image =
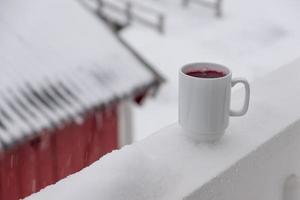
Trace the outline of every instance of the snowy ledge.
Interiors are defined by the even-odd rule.
[[[231,118],[230,126],[222,140],[214,144],[197,144],[187,139],[179,126],[175,124],[161,130],[152,136],[142,141],[109,154],[91,166],[80,172],[61,181],[56,185],[48,187],[42,191],[29,197],[30,200],[51,200],[55,199],[72,200],[97,200],[101,199],[110,200],[175,200],[179,199],[198,200],[237,200],[241,199],[246,200],[260,199],[269,200],[280,200],[285,178],[291,174],[300,174],[300,161],[298,157],[300,150],[300,126],[300,59],[293,63],[283,67],[263,78],[252,83],[251,105],[247,115],[239,118]],[[241,96],[241,91],[237,91],[232,99],[234,100]],[[237,100],[233,105],[238,106]]]

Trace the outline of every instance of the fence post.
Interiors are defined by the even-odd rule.
[[[216,17],[217,17],[221,18],[223,14],[222,11],[222,0],[216,0],[215,6],[216,12]]]
[[[126,8],[125,12],[127,20],[127,25],[129,25],[132,21],[132,3],[130,2],[126,2]]]
[[[188,7],[188,6],[190,2],[190,0],[182,0],[182,7]]]
[[[297,175],[293,174],[288,177],[287,177],[283,186],[283,193],[282,200],[298,200],[300,197],[300,184],[299,177]]]
[[[104,6],[104,4],[103,0],[97,0],[98,6],[97,10],[97,14],[100,16],[102,16],[102,10]]]
[[[158,30],[162,35],[165,31],[164,29],[165,25],[165,16],[163,14],[159,14],[161,15],[158,15]]]

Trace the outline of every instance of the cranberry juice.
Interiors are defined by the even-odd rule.
[[[191,71],[186,73],[187,75],[199,78],[218,78],[226,76],[226,74],[225,73],[221,71],[209,70],[198,70],[196,71]]]

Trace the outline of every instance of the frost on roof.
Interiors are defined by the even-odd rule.
[[[28,0],[24,1],[10,0],[2,0],[0,4],[0,90],[0,148],[7,146],[46,127],[55,125],[66,119],[77,118],[78,114],[94,107],[131,94],[137,90],[150,85],[154,80],[154,75],[139,63],[117,40],[101,21],[95,18],[77,2],[73,0]]]

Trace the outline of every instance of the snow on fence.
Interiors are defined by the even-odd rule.
[[[139,23],[155,29],[160,33],[164,33],[165,21],[165,15],[159,11],[135,2],[125,1],[114,1],[100,0],[96,0],[98,5],[97,10],[98,14],[107,20],[110,20],[116,23],[122,24],[124,26],[128,25],[134,22],[138,22]]]
[[[192,3],[195,3],[205,7],[214,9],[215,11],[216,18],[217,17],[222,17],[222,4],[223,0],[215,0],[211,1],[199,0],[182,0],[182,6],[187,7]]]
[[[85,199],[94,200],[98,199],[123,200],[175,200],[179,199],[196,200],[299,200],[300,186],[299,182],[300,166],[299,154],[300,150],[300,82],[299,78],[300,70],[300,59],[289,65],[285,66],[263,78],[252,82],[251,86],[252,90],[250,107],[247,115],[241,118],[232,118],[229,129],[221,140],[215,143],[197,143],[187,138],[184,132],[177,123],[162,130],[142,141],[107,155],[91,166],[28,198],[28,200],[77,199]],[[242,91],[237,91],[233,96],[233,106],[238,106]]]

